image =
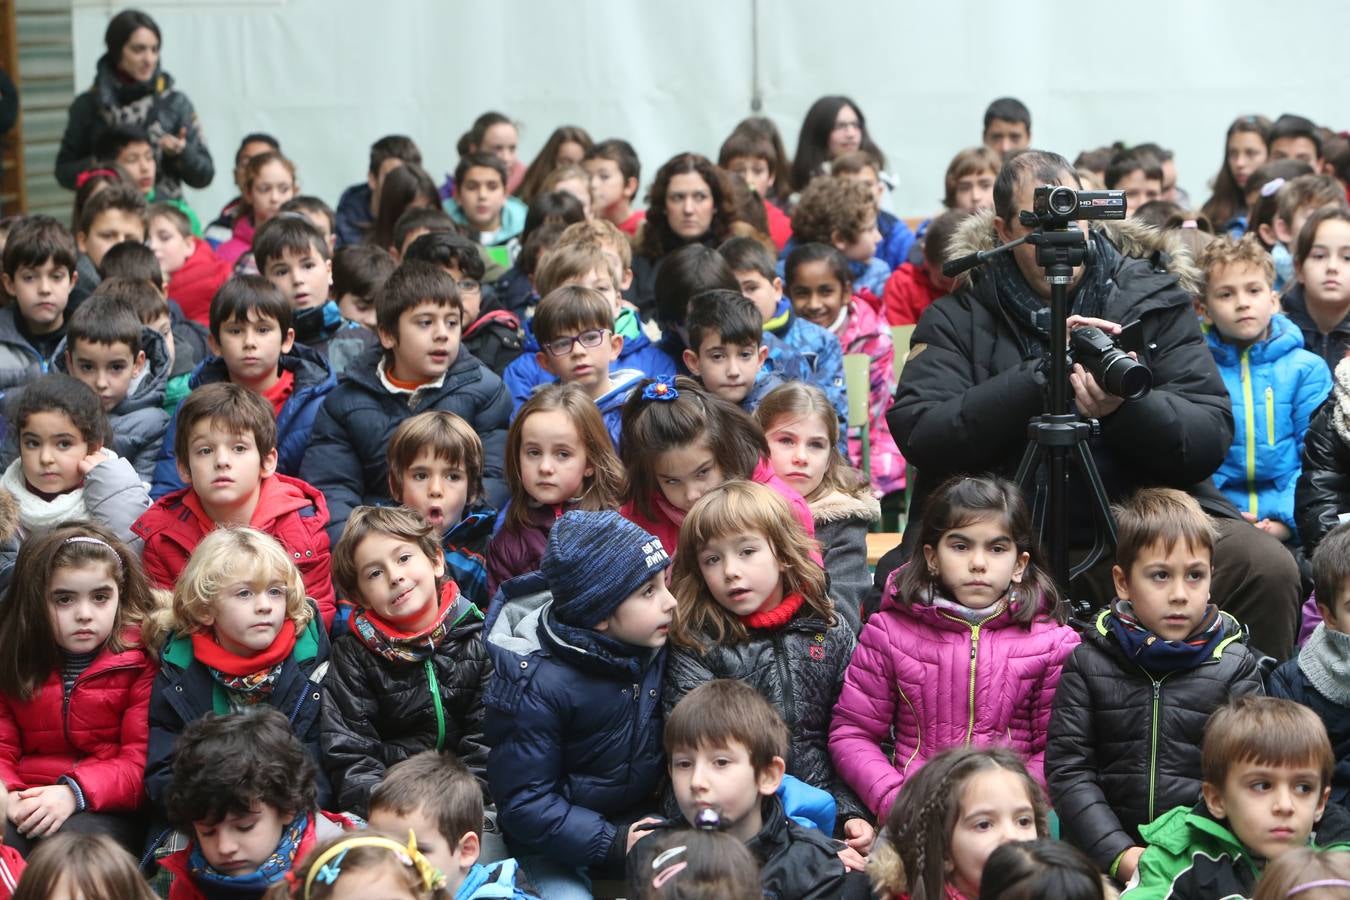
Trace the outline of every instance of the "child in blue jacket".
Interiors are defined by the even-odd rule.
[[[659,540],[613,511],[571,511],[553,526],[539,571],[508,580],[493,600],[488,616],[486,644],[494,668],[484,695],[489,786],[507,844],[543,897],[566,899],[591,897],[589,869],[621,873],[628,848],[640,835],[636,826],[658,807],[656,789],[664,774],[660,690],[666,659],[665,646],[676,603],[663,578],[670,561]]]
[[[1300,474],[1303,443],[1312,415],[1331,392],[1331,377],[1323,360],[1305,349],[1301,332],[1289,319],[1277,313],[1278,299],[1273,290],[1274,268],[1270,258],[1253,236],[1236,241],[1226,237],[1211,242],[1197,260],[1205,279],[1200,305],[1207,328],[1207,340],[1232,400],[1235,435],[1226,458],[1214,478],[1217,487],[1242,511],[1244,518],[1286,543],[1295,541],[1295,487]]]

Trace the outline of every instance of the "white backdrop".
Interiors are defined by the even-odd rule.
[[[891,205],[903,216],[933,211],[946,164],[956,150],[979,142],[982,110],[994,96],[1015,95],[1032,110],[1034,144],[1074,156],[1079,150],[1115,140],[1156,141],[1176,151],[1181,183],[1200,204],[1221,161],[1223,131],[1236,114],[1298,112],[1339,128],[1349,127],[1345,41],[1350,31],[1350,4],[1329,0],[1137,0],[1127,5],[1052,0],[923,2],[775,0],[379,0],[179,0],[140,3],[164,31],[162,65],[196,104],[216,161],[216,181],[190,199],[207,219],[233,194],[230,171],[237,142],[249,130],[271,131],[298,165],[302,189],[335,203],[341,188],[364,177],[369,144],[387,132],[413,135],[437,180],[456,163],[455,141],[481,110],[499,109],[522,123],[520,154],[527,163],[556,124],[580,124],[597,140],[620,135],[632,141],[642,158],[644,191],[658,165],[678,151],[695,150],[714,157],[722,139],[751,110],[754,24],[758,24],[762,111],[778,123],[792,152],[803,113],[817,96],[838,92],[855,98],[900,184]],[[124,4],[75,0],[74,37],[77,86],[90,84],[107,21]]]

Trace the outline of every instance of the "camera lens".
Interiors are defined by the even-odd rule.
[[[1057,215],[1064,216],[1072,214],[1077,208],[1077,198],[1073,189],[1061,186],[1051,191],[1047,200],[1047,204],[1050,210]]]
[[[1113,351],[1102,359],[1104,363],[1101,382],[1109,393],[1127,400],[1136,400],[1146,395],[1151,390],[1152,380],[1150,369],[1117,350]]]

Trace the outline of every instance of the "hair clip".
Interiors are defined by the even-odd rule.
[[[716,831],[721,829],[723,824],[720,815],[716,809],[706,807],[697,813],[693,823],[695,828],[704,831]]]
[[[1295,886],[1284,896],[1292,897],[1310,890],[1325,887],[1350,887],[1350,880],[1333,878],[1331,879],[1324,879],[1307,882]]]
[[[107,168],[97,168],[82,172],[76,177],[75,186],[77,190],[81,188],[90,180],[96,177],[108,177],[116,179],[120,179],[120,175],[117,171]]]
[[[652,888],[658,890],[687,867],[687,861],[682,861],[661,871],[652,879]]]
[[[675,386],[675,378],[671,376],[658,376],[643,389],[642,398],[646,400],[661,401],[673,401],[679,397],[679,392]]]
[[[1270,197],[1277,193],[1280,188],[1287,182],[1283,177],[1277,177],[1266,183],[1260,188],[1260,196],[1264,198]]]

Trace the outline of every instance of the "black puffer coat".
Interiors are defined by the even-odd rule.
[[[1263,692],[1257,657],[1245,644],[1242,626],[1224,612],[1225,638],[1214,655],[1196,668],[1155,676],[1128,660],[1106,623],[1111,611],[1103,611],[1063,668],[1048,731],[1045,771],[1053,806],[1059,814],[1062,837],[1078,846],[1105,872],[1123,850],[1142,844],[1138,828],[1175,807],[1194,805],[1200,798],[1200,751],[1205,723],[1212,712],[1235,696]]]
[[[391,434],[406,418],[431,409],[454,413],[469,423],[483,440],[483,480],[487,503],[500,510],[509,498],[502,478],[506,431],[512,407],[511,398],[501,380],[463,347],[438,386],[424,386],[414,394],[390,392],[382,383],[378,368],[384,352],[378,346],[354,361],[325,400],[314,421],[299,477],[320,489],[327,497],[330,513],[329,537],[335,545],[353,508],[362,505],[385,505],[390,503],[387,450]]]
[[[836,797],[838,822],[855,817],[873,820],[865,805],[836,773],[828,751],[828,736],[833,708],[843,684],[844,674],[857,643],[851,627],[837,614],[833,626],[804,610],[778,631],[752,630],[746,643],[709,645],[704,653],[680,648],[672,649],[664,683],[663,702],[667,715],[685,694],[709,680],[732,677],[752,685],[784,716],[790,736],[790,757],[787,761],[787,773]]]
[[[487,749],[483,737],[483,692],[491,667],[482,639],[483,615],[461,594],[449,618],[458,623],[427,662],[391,662],[366,647],[354,633],[344,634],[333,643],[330,670],[324,681],[319,743],[338,809],[367,816],[370,792],[391,765],[436,746],[456,753],[486,788]],[[433,689],[438,691],[440,703],[433,701]],[[438,746],[438,733],[444,733]]]
[[[1267,679],[1267,691],[1272,696],[1292,700],[1313,710],[1326,726],[1336,760],[1332,778],[1330,801],[1350,808],[1350,706],[1328,697],[1312,684],[1302,669],[1299,658],[1317,649],[1311,642],[1300,651],[1300,656],[1286,661],[1273,671]],[[1319,624],[1318,628],[1325,628],[1325,624]]]
[[[1101,317],[1126,325],[1139,319],[1148,352],[1140,356],[1153,371],[1153,391],[1101,420],[1101,434],[1090,442],[1091,451],[1111,500],[1118,501],[1141,487],[1173,487],[1191,492],[1211,514],[1238,519],[1238,513],[1208,480],[1224,460],[1234,432],[1230,397],[1202,336],[1191,302],[1197,276],[1175,240],[1146,226],[1124,221],[1107,233],[1119,252]],[[939,299],[922,314],[887,423],[901,450],[918,472],[912,508],[919,508],[936,487],[954,474],[992,471],[1012,478],[1026,446],[1028,419],[1045,411],[1046,382],[1038,352],[1027,349],[1021,330],[1000,301],[998,286],[988,272],[978,270],[951,295]],[[971,217],[952,239],[948,259],[993,246],[992,213]],[[1089,523],[1088,493],[1074,466],[1069,505],[1073,522]],[[878,585],[901,559],[893,558],[878,566]],[[903,558],[907,558],[920,529],[907,529]]]
[[[1350,446],[1336,429],[1338,383],[1333,388],[1333,393],[1314,416],[1305,437],[1301,473],[1296,486],[1295,499],[1295,513],[1305,555],[1310,559],[1322,538],[1339,524],[1341,512],[1350,512]]]

